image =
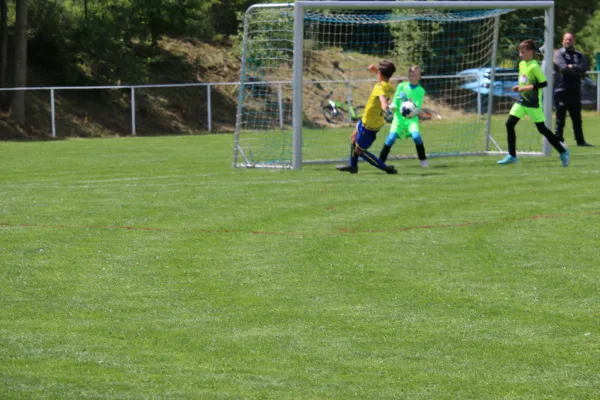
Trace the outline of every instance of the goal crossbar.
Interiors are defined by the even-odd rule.
[[[361,9],[365,10],[374,9],[498,9],[502,8],[517,9],[549,9],[554,7],[554,1],[437,1],[433,2],[415,1],[329,1],[319,1],[301,0],[294,3],[295,7],[301,7],[315,9]]]

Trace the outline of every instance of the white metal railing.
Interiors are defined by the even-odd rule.
[[[50,91],[51,129],[51,136],[56,138],[55,92],[63,90],[117,90],[130,89],[131,124],[131,134],[136,136],[136,110],[135,93],[136,89],[157,88],[206,87],[207,115],[207,123],[208,131],[212,132],[213,127],[212,110],[212,88],[220,86],[239,86],[241,82],[212,82],[210,83],[168,84],[156,85],[135,85],[93,86],[75,86],[39,87],[0,88],[0,92],[5,91]],[[283,94],[283,85],[293,84],[291,80],[284,80],[282,81],[256,82],[247,82],[243,84],[246,86],[259,85],[278,85],[278,90],[279,124],[283,129],[284,121]],[[351,102],[351,85],[360,82],[367,82],[371,80],[341,80],[339,81],[304,81],[304,85],[325,83],[332,84],[344,84],[348,85],[348,101]],[[600,113],[600,71],[589,71],[588,74],[596,76],[596,109]],[[438,76],[423,76],[422,80],[435,79],[448,79],[469,78],[471,75],[440,75]],[[478,94],[478,108],[481,108],[481,101],[480,94]],[[496,76],[508,76],[516,74],[496,74]],[[399,77],[395,80],[405,79],[405,77]]]

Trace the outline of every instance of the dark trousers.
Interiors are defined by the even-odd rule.
[[[564,139],[563,132],[566,120],[566,113],[568,111],[571,118],[575,139],[578,144],[584,143],[585,141],[582,128],[581,107],[581,97],[579,91],[565,90],[563,91],[555,92],[556,106],[556,120],[555,133],[560,139],[562,142]]]
[[[508,150],[509,154],[515,157],[517,156],[516,149],[516,137],[515,128],[516,124],[521,120],[515,116],[510,115],[506,122],[507,134]],[[552,133],[546,126],[544,122],[535,123],[539,133],[543,135],[554,148],[561,154],[565,152],[565,148],[561,144],[559,138]]]

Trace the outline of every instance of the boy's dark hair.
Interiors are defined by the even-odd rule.
[[[379,72],[381,72],[382,76],[383,76],[389,79],[395,73],[396,69],[395,65],[390,61],[386,60],[379,62]]]
[[[535,47],[535,42],[531,39],[527,39],[519,44],[519,49],[534,51],[535,53],[536,45]]]

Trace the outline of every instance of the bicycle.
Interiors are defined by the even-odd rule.
[[[436,119],[442,120],[442,115],[432,109],[428,108],[421,108],[419,111],[419,120],[422,121],[426,121]]]
[[[333,124],[347,123],[348,121],[347,114],[349,113],[352,122],[356,122],[362,117],[364,110],[364,106],[352,106],[345,102],[340,102],[332,99],[333,91],[332,89],[321,102],[321,108],[323,115],[328,123]]]

